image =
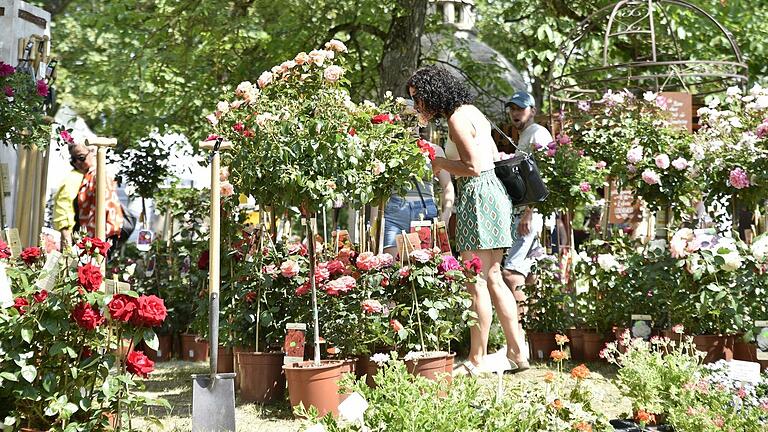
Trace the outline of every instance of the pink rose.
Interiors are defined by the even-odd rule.
[[[672,332],[676,334],[683,334],[684,330],[684,326],[682,324],[678,324],[672,327]]]
[[[482,271],[482,263],[481,259],[477,256],[473,254],[472,259],[463,261],[467,271],[474,274],[480,274]]]
[[[315,269],[315,281],[317,285],[318,285],[329,279],[331,274],[328,268],[328,263],[319,263]]]
[[[327,57],[326,55],[326,51],[324,50],[312,50],[308,55],[310,59],[311,62],[318,66],[322,66]]]
[[[3,77],[11,75],[15,73],[15,67],[9,64],[0,61],[0,77]]]
[[[642,173],[642,177],[643,181],[650,185],[656,185],[661,183],[661,181],[659,175],[655,171],[648,169],[647,169]]]
[[[369,299],[362,302],[362,307],[363,311],[367,314],[376,313],[381,313],[383,310],[383,306],[380,302],[376,300]]]
[[[587,182],[585,181],[580,183],[579,188],[581,192],[586,193],[591,191],[591,185]]]
[[[233,186],[230,182],[226,181],[222,181],[220,185],[220,193],[222,197],[228,197],[233,195],[234,194],[234,190]]]
[[[391,254],[387,253],[384,253],[377,256],[380,263],[380,268],[382,268],[391,267],[394,263],[394,258]]]
[[[459,270],[461,267],[460,263],[453,256],[449,255],[442,255],[442,262],[438,265],[437,269],[439,274],[443,274],[449,271],[455,270]]]
[[[297,65],[303,65],[307,63],[311,60],[309,56],[304,52],[299,52],[294,59]]]
[[[415,261],[423,264],[428,262],[432,257],[432,256],[428,250],[418,249],[413,251],[409,254],[410,258]]]
[[[4,89],[4,93],[8,98],[13,97],[15,93],[13,88],[10,86],[5,86]]]
[[[285,73],[294,68],[297,64],[297,62],[293,60],[289,60],[284,62],[280,65],[280,69],[281,73]]]
[[[607,167],[607,163],[604,161],[599,161],[595,164],[595,168],[599,170],[605,169]]]
[[[676,169],[681,171],[686,169],[689,165],[689,162],[685,159],[681,157],[671,162],[671,165]]]
[[[670,167],[670,159],[668,155],[663,153],[658,155],[655,158],[655,163],[658,168],[665,170]]]
[[[350,276],[343,276],[339,278],[326,283],[325,288],[327,294],[335,296],[340,293],[344,293],[348,292],[352,290],[356,287],[356,282],[354,278]]]
[[[342,261],[338,260],[333,260],[328,262],[327,267],[331,275],[339,275],[344,273],[346,269],[346,265]]]
[[[268,71],[264,71],[259,77],[257,81],[258,86],[263,89],[265,87],[271,83],[273,79],[273,74]]]
[[[637,146],[630,149],[627,153],[627,161],[632,164],[636,164],[642,160],[643,158],[643,148],[639,146]]]
[[[281,275],[287,278],[293,278],[299,273],[300,269],[300,265],[295,261],[291,260],[286,260],[288,261],[283,262],[280,267]]]
[[[213,114],[210,114],[205,117],[211,124],[211,125],[216,126],[218,123],[218,119],[216,115],[212,113]]]
[[[224,182],[228,180],[230,174],[229,173],[229,168],[225,166],[220,168],[220,175],[219,175],[221,183],[222,182]]]
[[[374,175],[377,176],[381,175],[386,169],[386,165],[383,163],[379,161],[374,161],[374,165],[372,170]]]
[[[37,94],[41,97],[47,97],[49,93],[49,89],[48,86],[44,80],[37,80],[36,85],[36,90]]]
[[[253,86],[251,82],[249,81],[244,81],[239,84],[238,85],[234,93],[238,96],[243,96],[253,91]]]
[[[729,181],[731,186],[737,189],[741,189],[746,188],[750,186],[750,182],[748,177],[746,171],[741,168],[737,167],[730,172],[729,177]]]
[[[410,275],[410,268],[407,266],[400,268],[398,272],[400,278],[407,279]]]
[[[289,255],[295,255],[306,256],[308,251],[307,247],[302,243],[298,242],[297,242],[290,244],[288,247],[288,251]]]
[[[567,145],[571,143],[572,141],[570,137],[566,134],[563,134],[558,137],[558,141],[560,145]]]
[[[768,122],[765,120],[768,120],[768,119],[765,119],[757,128],[756,133],[757,137],[761,139],[766,137],[767,135],[768,137]]]
[[[346,53],[347,52],[347,48],[345,44],[335,39],[332,39],[332,40],[326,43],[325,46],[326,49],[342,53]]]
[[[332,65],[327,67],[324,71],[323,75],[325,80],[329,82],[336,82],[340,79],[344,72],[344,69],[341,67],[336,65]]]
[[[555,148],[551,148],[546,151],[546,155],[549,157],[553,157],[556,155],[557,151]]]
[[[379,268],[381,263],[376,255],[371,252],[362,252],[358,257],[356,261],[356,267],[361,270],[364,271],[374,270]]]

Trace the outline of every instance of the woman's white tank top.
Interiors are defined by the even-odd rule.
[[[481,146],[481,171],[485,171],[494,168],[494,161],[498,159],[498,150],[491,134],[491,125],[485,116],[475,107],[471,105],[466,105],[459,108],[460,112],[456,114],[464,115],[472,124],[475,129],[475,145]],[[450,160],[460,160],[460,156],[455,143],[451,140],[449,135],[445,148],[446,158]]]

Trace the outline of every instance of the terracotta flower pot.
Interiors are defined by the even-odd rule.
[[[283,366],[286,376],[291,406],[296,408],[301,402],[306,408],[313,406],[318,410],[320,417],[330,413],[337,417],[340,400],[338,392],[338,384],[341,374],[342,361],[335,361],[323,360],[319,366],[314,366],[314,362],[310,361],[295,363]]]
[[[444,372],[446,375],[447,373],[446,378],[449,383],[452,382],[452,378],[454,367],[454,362],[456,355],[456,353],[450,353],[446,358]]]
[[[159,342],[157,351],[144,344],[143,351],[152,361],[157,362],[170,361],[173,353],[173,335],[158,335],[158,340]]]
[[[578,329],[570,329],[568,332],[568,336],[570,340],[569,346],[571,359],[575,361],[580,361],[584,360],[584,336],[585,330],[576,328]],[[549,358],[549,355],[546,356]]]
[[[251,347],[247,347],[237,346],[233,348],[233,354],[234,358],[233,359],[234,369],[236,373],[234,380],[235,388],[237,392],[240,388],[240,381],[241,373],[239,369],[238,356],[237,354],[243,352],[252,352],[255,350]]]
[[[724,348],[725,344],[725,337],[716,335],[698,335],[693,337],[693,342],[695,345],[697,350],[705,352],[706,354],[703,360],[704,363],[712,363],[725,358]]]
[[[549,360],[551,352],[559,349],[559,348],[555,341],[555,333],[548,333],[530,332],[527,334],[529,343],[530,355],[531,360],[545,361],[545,362]]]
[[[200,338],[196,335],[190,334],[181,334],[181,348],[182,354],[181,359],[188,361],[207,361],[209,356],[209,351],[208,342]]]
[[[421,376],[434,381],[442,377],[445,372],[446,362],[448,355],[446,352],[432,352],[426,353],[424,357],[413,360],[406,361],[405,364],[408,371],[410,373],[417,376]]]
[[[372,388],[376,387],[375,383],[374,378],[378,371],[378,365],[374,362],[370,360],[370,356],[364,356],[359,357],[358,363],[356,367],[356,372],[359,379],[365,376],[365,380],[367,385]]]
[[[357,377],[357,369],[359,361],[359,357],[352,357],[354,358],[349,358],[341,360],[342,361],[341,374],[348,373],[354,374]]]
[[[606,339],[603,334],[594,332],[585,332],[583,335],[583,361],[600,361],[601,359],[599,355],[600,351],[605,347]]]
[[[230,373],[235,372],[234,361],[234,354],[232,348],[219,345],[218,350],[217,373]]]
[[[251,402],[267,402],[282,399],[284,395],[286,378],[283,372],[283,363],[284,353],[238,352],[237,356],[238,370],[241,400]]]

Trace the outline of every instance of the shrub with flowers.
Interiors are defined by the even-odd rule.
[[[705,185],[702,190],[707,192],[710,201],[725,197],[734,197],[749,210],[764,202],[768,193],[768,165],[764,162],[768,156],[768,89],[756,85],[745,94],[738,87],[728,88],[726,97],[722,100],[715,96],[709,98],[708,105],[698,110],[701,127],[691,147],[694,159],[704,168]]]
[[[309,214],[335,202],[368,203],[377,195],[381,196],[407,188],[413,174],[423,175],[426,171],[424,158],[408,128],[398,115],[398,108],[391,103],[378,107],[368,101],[360,105],[353,103],[345,86],[343,57],[347,50],[343,43],[333,40],[322,49],[299,53],[296,57],[262,73],[256,83],[244,82],[237,86],[234,100],[218,102],[215,113],[208,116],[215,135],[224,137],[235,144],[235,150],[227,158],[233,186],[236,191],[252,195],[257,202],[299,207]]]
[[[50,127],[45,124],[43,106],[45,99],[49,92],[48,86],[44,80],[35,81],[30,74],[19,70],[8,64],[0,61],[0,113],[0,141],[7,145],[20,145],[26,148],[45,148],[50,138]]]
[[[123,358],[118,350],[124,337],[130,339],[132,348],[142,342],[156,349],[158,341],[152,327],[160,326],[167,315],[162,299],[155,296],[140,296],[134,292],[107,294],[100,290],[101,273],[91,271],[93,267],[97,269],[109,245],[97,239],[85,238],[78,245],[80,256],[63,256],[54,272],[40,271],[40,263],[10,264],[7,270],[16,300],[13,308],[0,310],[0,399],[6,402],[0,410],[6,425],[53,430],[105,430],[116,413],[117,428],[121,428],[123,418],[148,403],[159,403],[136,394],[141,385],[133,377],[146,377],[153,369],[153,364],[143,353],[129,349]],[[48,277],[55,278],[49,286],[41,282]]]

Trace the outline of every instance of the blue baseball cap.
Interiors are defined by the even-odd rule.
[[[509,100],[505,104],[505,109],[513,104],[520,108],[524,109],[528,107],[535,107],[536,105],[535,100],[531,94],[524,91],[520,91],[513,94]]]

